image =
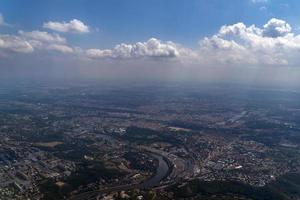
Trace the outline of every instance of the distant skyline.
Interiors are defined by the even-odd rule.
[[[68,74],[75,71],[80,74],[107,75],[119,77],[125,74],[135,77],[135,73],[147,76],[154,76],[164,74],[184,77],[188,73],[187,77],[193,75],[195,70],[207,78],[204,74],[208,72],[217,77],[229,74],[219,67],[234,68],[236,74],[236,68],[276,68],[280,67],[296,69],[299,65],[300,45],[300,2],[295,0],[192,0],[188,1],[178,0],[130,0],[126,1],[118,0],[64,0],[25,0],[11,0],[9,1],[0,1],[0,70],[4,73],[50,73],[59,74],[63,73]],[[216,73],[211,69],[217,67]],[[291,76],[286,74],[284,78]]]

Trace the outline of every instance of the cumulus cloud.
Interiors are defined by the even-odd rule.
[[[74,51],[72,47],[68,46],[66,39],[62,37],[57,34],[51,34],[46,32],[40,31],[35,30],[30,32],[19,31],[17,35],[1,35],[0,33],[0,49],[3,51],[8,51],[20,53],[31,53],[35,51],[36,50],[48,50],[55,51],[63,53],[73,53]]]
[[[34,30],[36,31],[34,31],[29,32],[19,31],[19,35],[36,49],[43,50],[49,50],[58,51],[62,53],[71,53],[73,52],[73,48],[69,46],[68,45],[65,38],[60,36],[60,35],[54,33],[52,34],[47,32]]]
[[[34,49],[30,43],[22,38],[17,36],[9,35],[0,35],[0,49],[4,50],[13,51],[11,52],[25,53],[29,53],[33,52]]]
[[[286,22],[284,20],[280,20],[275,18],[272,18],[268,23],[263,26],[263,35],[267,37],[272,37],[276,38],[277,37],[284,36],[291,32],[292,30],[291,26]]]
[[[45,48],[48,48],[46,49],[58,51],[64,53],[72,53],[74,52],[73,48],[66,45],[60,44],[51,44]]]
[[[81,21],[77,19],[74,19],[68,22],[56,22],[50,21],[43,24],[43,27],[49,29],[60,32],[64,32],[79,33],[86,33],[90,32],[89,27],[86,25]]]
[[[20,35],[26,38],[36,40],[46,42],[48,42],[53,43],[51,42],[58,43],[65,43],[66,41],[66,39],[62,37],[57,34],[51,34],[47,32],[42,31],[38,31],[36,30],[34,31],[29,32],[19,31],[19,33]]]
[[[29,53],[36,50],[43,51],[55,51],[64,54],[72,54],[79,58],[94,58],[89,61],[99,60],[107,58],[116,60],[119,59],[132,59],[146,58],[154,60],[170,60],[186,64],[194,64],[204,66],[256,66],[272,65],[277,66],[281,66],[285,65],[292,66],[296,66],[300,65],[299,57],[300,55],[300,35],[293,33],[291,25],[285,21],[280,19],[273,18],[260,27],[253,25],[247,25],[241,22],[235,24],[222,26],[216,34],[204,38],[199,41],[199,47],[193,50],[171,41],[162,41],[155,38],[151,38],[147,41],[130,44],[121,43],[110,49],[93,48],[89,49],[83,49],[79,47],[74,47],[69,44],[65,38],[56,33],[35,30],[30,32],[20,31],[15,35],[0,35],[0,48],[2,53],[4,50],[22,53]]]
[[[131,58],[148,57],[173,58],[178,57],[181,55],[183,55],[186,50],[180,47],[176,44],[170,41],[166,42],[163,42],[155,38],[152,38],[145,42],[138,42],[134,44],[125,44],[123,43],[116,46],[112,49],[103,49],[105,50],[97,49],[90,49],[86,50],[86,55],[91,58],[103,58],[107,57],[112,58]]]
[[[300,48],[300,35],[293,35],[291,26],[285,21],[273,18],[266,23],[262,28],[256,27],[255,25],[247,26],[243,23],[239,23],[231,25],[226,25],[221,27],[218,33],[211,37],[207,37],[200,41],[200,50],[199,55],[205,58],[207,61],[212,62],[226,64],[234,64],[263,65],[265,64],[270,65],[278,65],[297,64],[299,63],[297,57],[299,56]]]

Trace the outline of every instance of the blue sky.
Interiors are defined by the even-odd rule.
[[[268,78],[298,81],[300,74],[300,30],[300,1],[294,0],[124,0],[0,0],[0,74],[16,73],[23,74],[68,74],[76,72],[79,76],[89,74],[100,77],[107,76],[119,78],[123,76],[133,77],[140,76],[151,78],[159,76],[175,78],[220,78],[235,77],[252,80],[258,77],[265,80],[265,74],[270,74]]]
[[[138,41],[143,41],[151,37],[159,38],[163,40],[170,40],[185,44],[189,46],[195,46],[197,41],[202,37],[213,34],[224,24],[232,24],[238,22],[261,25],[272,17],[283,19],[296,26],[300,26],[299,18],[300,12],[300,2],[296,0],[272,0],[254,3],[250,0],[146,0],[53,0],[49,1],[43,0],[12,0],[6,1],[4,0],[0,2],[0,11],[8,22],[16,24],[18,29],[27,30],[32,30],[39,29],[45,21],[68,21],[74,18],[79,19],[90,26],[92,30],[91,34],[78,37],[73,35],[68,35],[69,39],[72,43],[87,47],[99,47],[108,48],[122,42],[132,43]]]

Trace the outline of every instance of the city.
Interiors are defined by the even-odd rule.
[[[230,86],[180,86],[170,85],[163,87],[151,86],[151,90],[145,90],[145,86],[120,87],[103,84],[99,90],[97,83],[88,87],[70,85],[63,88],[54,86],[49,86],[24,88],[15,86],[14,90],[1,90],[1,158],[0,164],[1,188],[1,196],[8,199],[28,198],[33,199],[116,199],[151,199],[153,195],[161,199],[173,199],[176,191],[172,188],[187,188],[192,181],[204,183],[238,182],[254,188],[262,188],[268,200],[272,198],[274,191],[268,188],[270,184],[279,185],[282,177],[296,177],[300,171],[299,136],[299,104],[296,100],[299,94],[291,91],[258,90],[254,88],[247,88],[247,94],[241,92],[241,88]],[[292,185],[287,190],[297,189],[299,182],[286,179]],[[291,194],[287,192],[281,199],[288,199],[285,195],[299,195],[299,191]],[[161,94],[157,99],[150,98],[153,92]],[[246,194],[236,192],[235,197],[242,197]],[[180,195],[189,195],[185,192]]]
[[[0,0],[0,200],[300,200],[300,17],[300,0],[294,0]]]

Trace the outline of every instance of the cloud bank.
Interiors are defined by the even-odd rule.
[[[53,51],[59,53],[54,56],[61,56],[63,59],[66,54],[73,56],[73,59],[88,60],[93,60],[93,62],[101,62],[104,60],[111,60],[111,62],[122,60],[133,60],[146,58],[155,62],[168,61],[191,64],[201,66],[238,66],[242,67],[249,66],[299,66],[300,46],[300,35],[294,33],[290,24],[284,20],[273,18],[260,27],[253,25],[247,25],[241,22],[234,24],[222,26],[216,34],[198,40],[198,48],[192,49],[171,41],[163,41],[157,38],[152,38],[131,44],[121,43],[110,49],[92,48],[86,48],[76,47],[69,43],[67,39],[56,33],[37,30],[29,31],[24,31],[20,30],[15,34],[0,34],[0,55],[4,54],[8,57],[10,53],[28,54],[38,52],[48,52]],[[59,32],[64,32],[85,33],[89,32],[89,27],[79,20],[75,19],[68,22],[50,22],[44,23],[43,27]]]
[[[138,58],[142,57],[163,58],[173,58],[181,56],[185,51],[185,50],[174,43],[170,41],[164,42],[161,41],[155,38],[150,38],[148,41],[144,42],[138,42],[134,44],[127,44],[123,43],[115,46],[115,48],[111,49],[107,49],[103,50],[99,49],[90,49],[86,50],[86,55],[91,58],[103,58],[107,57],[112,58]]]
[[[226,64],[232,64],[263,65],[298,65],[300,64],[297,58],[300,52],[300,35],[295,35],[292,31],[291,26],[283,20],[273,18],[267,22],[264,26],[260,28],[255,26],[256,25],[247,26],[243,23],[238,23],[231,25],[225,25],[221,27],[218,33],[210,37],[205,38],[199,42],[200,46],[200,55],[210,58],[206,61],[210,62],[212,60],[218,63]]]

